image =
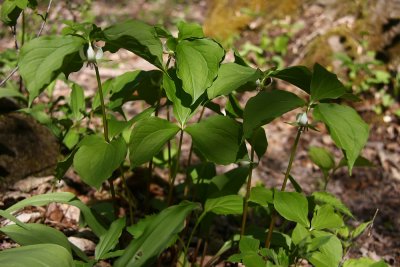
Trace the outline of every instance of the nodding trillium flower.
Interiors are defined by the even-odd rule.
[[[89,65],[91,63],[96,63],[96,61],[101,59],[103,56],[103,52],[101,48],[95,45],[94,46],[94,50],[91,43],[89,42],[88,48],[85,55],[83,48],[80,51],[80,56],[83,60],[88,61]]]
[[[308,122],[308,118],[306,113],[304,112],[302,113],[297,114],[296,118],[296,122],[301,126],[306,126]]]

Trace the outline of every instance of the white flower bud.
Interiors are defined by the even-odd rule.
[[[301,126],[306,126],[308,122],[308,118],[306,113],[304,112],[302,113],[297,114],[296,119],[297,123]]]
[[[91,44],[89,42],[89,44],[86,55],[87,55],[87,60],[90,62],[95,62],[96,60],[96,55],[94,50],[93,49]]]

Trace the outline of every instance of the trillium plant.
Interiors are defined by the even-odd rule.
[[[327,131],[336,145],[343,153],[341,163],[336,165],[332,154],[324,148],[310,147],[310,157],[321,170],[327,184],[332,170],[346,165],[350,174],[363,158],[359,155],[368,139],[369,127],[349,104],[355,98],[330,71],[316,63],[311,70],[303,66],[264,70],[252,67],[236,52],[232,61],[225,60],[226,51],[218,42],[205,36],[200,24],[179,22],[177,36],[160,25],[154,26],[133,19],[101,29],[94,24],[67,22],[61,34],[38,37],[28,41],[20,48],[18,68],[28,94],[26,112],[35,116],[40,109],[47,119],[35,117],[56,135],[70,153],[57,166],[55,177],[62,179],[69,168],[73,169],[84,183],[98,190],[109,190],[115,208],[101,216],[70,192],[55,192],[27,198],[0,212],[1,216],[10,221],[0,231],[21,246],[0,252],[0,266],[94,266],[100,261],[107,261],[113,266],[162,266],[202,266],[212,266],[218,262],[242,263],[246,266],[296,266],[307,261],[314,266],[387,266],[384,262],[375,263],[369,259],[346,259],[346,254],[353,242],[372,222],[365,222],[355,229],[346,223],[353,218],[351,211],[337,198],[325,190],[306,194],[291,172],[298,145],[307,130]],[[253,171],[268,151],[267,125],[290,111],[298,112],[297,118],[291,124],[296,132],[280,188],[252,187]],[[43,206],[52,202],[63,203],[78,207],[81,213],[81,226],[85,226],[96,236],[97,244],[93,255],[86,254],[70,242],[64,233],[44,224],[24,223],[15,218],[15,212],[29,206]],[[154,70],[133,70],[107,80],[102,79],[98,65],[110,54],[126,49],[154,65]],[[97,82],[96,95],[86,97],[82,86],[68,79],[69,74],[80,71],[85,64],[91,66]],[[39,95],[51,94],[56,80],[64,80],[71,88],[69,99],[61,108],[57,103],[37,104]],[[2,7],[2,20],[13,26],[22,10],[29,7],[30,1],[5,0]],[[150,185],[155,180],[155,169],[160,169],[167,179],[160,198],[152,197]],[[229,222],[231,231],[215,243],[211,234],[222,221]],[[298,90],[289,91],[278,88],[278,80],[293,84]],[[143,109],[132,115],[127,107],[133,102],[142,103]],[[143,179],[146,185],[139,189],[132,186],[131,179]],[[217,172],[218,165],[235,166],[226,173]],[[190,150],[183,153],[183,138],[190,141]],[[247,102],[238,101],[243,93],[251,96]],[[120,205],[127,207],[126,218],[120,214]],[[220,244],[215,250],[206,250],[210,243]],[[57,116],[50,112],[54,108],[60,109]],[[101,120],[102,128],[93,127]]]

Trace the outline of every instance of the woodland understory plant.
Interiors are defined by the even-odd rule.
[[[31,197],[0,211],[0,215],[11,222],[1,228],[1,232],[21,246],[0,252],[0,266],[94,266],[100,261],[107,261],[113,266],[210,266],[221,261],[242,263],[246,266],[297,266],[306,261],[315,266],[387,266],[384,262],[375,262],[367,258],[349,259],[345,257],[355,240],[373,221],[366,222],[355,228],[345,223],[354,216],[341,201],[325,190],[330,178],[338,167],[348,166],[350,175],[354,167],[363,166],[369,161],[359,156],[368,139],[369,127],[348,103],[354,98],[333,73],[316,63],[311,71],[303,66],[264,70],[252,68],[236,52],[234,62],[224,61],[225,51],[219,43],[204,36],[201,26],[193,23],[179,22],[177,37],[160,25],[152,26],[136,20],[128,20],[102,29],[93,24],[67,22],[60,35],[38,36],[24,43],[19,51],[18,70],[28,97],[16,88],[1,88],[1,97],[13,97],[28,105],[21,111],[30,114],[49,127],[70,152],[58,165],[55,176],[62,180],[69,167],[73,168],[84,183],[97,189],[109,188],[114,207],[106,218],[68,192],[55,192]],[[296,133],[280,189],[252,186],[252,174],[267,150],[268,144],[264,126],[291,110],[298,110],[297,120],[291,123]],[[98,239],[94,255],[87,255],[69,241],[64,233],[43,224],[23,223],[15,217],[15,212],[29,206],[42,206],[54,202],[77,206],[81,212],[80,226],[89,228]],[[324,190],[306,195],[290,172],[302,134],[321,129],[321,123],[325,126],[336,146],[343,151],[343,158],[338,165],[326,148],[310,147],[310,158],[320,167],[325,178]],[[155,71],[133,70],[103,82],[98,66],[103,63],[103,52],[115,53],[121,49],[129,50],[155,66]],[[205,261],[211,231],[223,216],[235,227],[216,253]],[[5,0],[2,5],[2,21],[15,30],[18,17],[28,8],[35,8],[37,2]],[[96,76],[97,92],[94,97],[84,97],[84,88],[68,79],[70,73],[79,71],[83,67],[90,67]],[[63,104],[53,101],[39,104],[33,100],[46,93],[50,100],[56,80],[64,80],[71,88],[70,99]],[[163,169],[168,175],[168,184],[163,198],[153,198],[149,192],[155,168]],[[144,191],[138,195],[128,182],[128,177],[146,168]],[[134,116],[129,115],[124,106],[135,101],[142,102],[145,108]],[[301,95],[277,88],[276,79],[290,83],[302,91]],[[184,135],[190,137],[192,144],[187,159],[181,156]],[[225,173],[217,173],[216,166],[234,164],[235,168]],[[129,220],[119,215],[121,201],[128,206]],[[253,95],[245,104],[237,99],[245,92]],[[101,117],[102,131],[92,126],[92,122]],[[286,190],[289,182],[295,187],[294,193]],[[178,183],[178,175],[185,178],[183,183]],[[243,186],[245,194],[238,193]]]

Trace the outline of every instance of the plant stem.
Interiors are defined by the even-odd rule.
[[[241,237],[244,235],[245,231],[246,222],[247,218],[248,206],[248,200],[250,196],[251,186],[253,169],[254,153],[254,149],[255,148],[251,147],[251,151],[248,177],[247,184],[246,193],[243,204],[243,214],[241,228]]]
[[[175,180],[178,172],[179,170],[179,162],[181,153],[183,137],[183,129],[181,129],[180,132],[180,134],[178,148],[176,159],[176,162],[174,170],[171,170],[171,175],[169,192],[168,197],[168,205],[169,207],[172,203],[173,192]]]
[[[134,223],[134,219],[133,206],[132,202],[134,201],[134,198],[126,182],[122,165],[121,165],[119,169],[120,169],[120,173],[121,177],[124,187],[129,199],[128,198],[128,203],[130,215],[130,222],[132,226]]]
[[[290,173],[294,159],[297,149],[300,137],[304,129],[304,127],[299,127],[297,131],[297,134],[294,143],[292,147],[289,161],[285,174],[284,180],[281,189],[282,192],[284,192],[286,188],[287,183]],[[275,209],[272,213],[271,221],[269,227],[269,229],[266,240],[265,245],[266,248],[269,248],[271,243],[272,235],[274,228],[277,215]]]
[[[191,233],[185,248],[184,247],[185,255],[184,262],[183,266],[185,266],[187,258],[187,253],[190,246],[191,241],[200,223],[206,214],[204,211],[197,220],[193,229]]]
[[[108,133],[108,125],[104,100],[102,85],[99,72],[98,67],[96,63],[93,63],[96,75],[97,82],[98,86],[100,100],[102,112],[103,126],[104,134],[104,138],[107,143],[111,142],[110,141]],[[113,181],[110,177],[108,180],[114,208],[114,211],[115,217],[118,217],[118,208],[116,200],[115,191],[113,183]]]
[[[104,100],[102,85],[98,68],[96,63],[93,63],[96,74],[96,77],[98,85],[100,101],[101,105],[102,113],[103,124],[104,134],[104,138],[107,143],[109,143],[110,142],[108,132],[108,124],[106,116],[106,112]]]

